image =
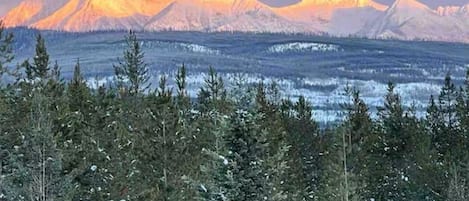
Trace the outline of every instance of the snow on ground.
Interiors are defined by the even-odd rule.
[[[296,52],[331,52],[329,51],[335,52],[340,50],[340,46],[331,44],[315,43],[299,42],[295,42],[293,43],[289,43],[273,45],[274,46],[269,47],[267,51],[270,53],[277,53]]]
[[[218,50],[210,48],[206,46],[192,43],[176,42],[155,41],[144,41],[146,42],[142,42],[142,46],[149,49],[155,48],[162,49],[170,49],[181,50],[187,52],[198,53],[212,55],[221,55],[221,52]],[[124,45],[126,44],[121,44]]]
[[[317,121],[325,123],[340,120],[342,117],[340,109],[340,105],[349,101],[349,97],[344,94],[344,88],[348,85],[357,89],[361,92],[362,97],[368,105],[371,111],[375,112],[377,106],[382,106],[387,87],[387,84],[371,80],[357,80],[341,78],[295,78],[293,79],[270,77],[254,74],[237,74],[228,73],[224,74],[220,74],[225,80],[225,85],[229,88],[233,87],[236,80],[240,80],[249,87],[261,82],[268,84],[274,82],[278,85],[284,98],[289,98],[295,102],[299,96],[303,95],[314,107],[314,116]],[[396,85],[396,91],[402,98],[404,107],[416,107],[419,116],[424,115],[424,109],[428,103],[428,99],[431,94],[438,94],[441,86],[429,83],[402,83]],[[188,87],[188,92],[191,97],[196,97],[199,90],[203,85],[208,73],[193,73],[188,75],[187,79]],[[88,85],[93,88],[111,83],[113,82],[113,76],[101,78],[88,78]],[[169,88],[176,88],[170,78]],[[321,87],[331,87],[327,90],[321,89]],[[152,87],[156,87],[157,83],[152,83]],[[151,79],[156,82],[157,78]],[[174,73],[169,73],[169,77]]]

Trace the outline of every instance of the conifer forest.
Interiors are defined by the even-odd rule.
[[[149,67],[145,61],[145,54],[135,33],[130,31],[126,37],[126,46],[113,64],[115,83],[94,88],[89,86],[81,71],[80,59],[76,60],[73,78],[69,80],[62,77],[60,63],[51,61],[44,38],[38,34],[36,38],[35,55],[14,67],[13,35],[0,27],[0,77],[14,78],[14,82],[0,81],[0,201],[247,201],[469,201],[469,73],[464,84],[454,84],[450,74],[446,77],[440,95],[429,98],[426,115],[417,115],[414,108],[404,106],[394,84],[390,83],[376,116],[371,115],[370,108],[361,97],[360,92],[350,85],[344,91],[350,98],[342,104],[343,120],[329,125],[319,125],[313,117],[314,106],[303,97],[291,100],[282,96],[275,83],[246,84],[241,78],[229,88],[214,67],[210,69],[196,97],[190,97],[187,91],[186,66],[181,66],[175,77],[161,76],[157,87],[150,87]],[[176,87],[168,87],[168,80],[174,80]]]

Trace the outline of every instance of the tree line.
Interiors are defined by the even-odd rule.
[[[302,95],[295,101],[283,98],[276,83],[260,83],[250,86],[240,79],[227,89],[222,78],[211,67],[195,100],[188,96],[185,65],[181,67],[174,78],[161,75],[158,87],[154,90],[149,87],[149,72],[144,53],[135,33],[130,31],[126,38],[126,47],[121,58],[114,64],[115,82],[110,86],[89,87],[81,72],[81,64],[77,59],[72,80],[64,80],[60,73],[60,66],[50,61],[44,38],[39,34],[36,39],[36,51],[31,60],[26,60],[14,69],[6,67],[13,61],[13,35],[0,28],[0,75],[16,78],[14,82],[3,82],[0,88],[0,201],[30,200],[37,201],[68,200],[72,201],[145,200],[179,201],[190,200],[217,201],[292,201],[368,200],[372,201],[411,200],[435,200],[464,201],[469,199],[468,139],[469,129],[469,78],[463,86],[456,86],[448,74],[439,96],[430,98],[425,119],[418,117],[414,109],[404,107],[394,84],[389,83],[382,107],[378,108],[378,118],[371,118],[369,108],[355,88],[347,87],[345,91],[350,99],[343,104],[344,120],[321,130],[313,118],[313,106]],[[175,79],[175,88],[168,88],[167,79]]]

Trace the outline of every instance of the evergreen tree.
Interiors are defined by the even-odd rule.
[[[271,93],[277,91],[272,84],[269,91],[262,82],[257,85],[257,93],[255,97],[254,96],[255,102],[256,113],[260,119],[257,123],[264,132],[267,148],[263,158],[265,162],[265,167],[267,178],[268,200],[297,200],[303,190],[296,187],[296,176],[298,176],[291,167],[296,161],[291,158],[290,153],[291,147],[290,142],[287,138],[287,133],[285,125],[282,118],[280,107]],[[240,100],[244,100],[246,102],[239,103],[237,107],[242,108],[249,108],[249,105],[253,105],[248,101],[253,99],[250,94],[244,94],[237,92],[236,97],[241,97]],[[250,93],[249,89],[242,90],[240,87],[238,91],[247,91],[244,93]],[[241,86],[241,82],[236,85]]]
[[[345,120],[334,133],[330,133],[330,139],[326,141],[329,144],[324,164],[325,171],[323,174],[321,182],[323,191],[321,198],[325,200],[335,199],[346,200],[359,200],[362,195],[366,195],[367,162],[372,159],[367,157],[370,149],[372,149],[374,140],[373,129],[373,123],[370,116],[368,107],[361,98],[358,90],[346,86],[345,94],[350,97],[350,102],[345,103],[342,108],[346,111]]]
[[[459,125],[457,125],[457,106],[458,92],[455,85],[452,81],[451,76],[448,74],[445,78],[444,84],[440,92],[438,100],[438,115],[440,115],[440,120],[442,121],[440,127],[440,132],[436,133],[435,140],[439,153],[446,157],[451,157],[454,159],[463,157],[464,153],[457,153],[454,148],[458,147],[457,150],[462,150],[459,148],[463,146],[464,139],[461,138],[461,134],[459,130]]]
[[[227,94],[222,77],[217,74],[214,68],[210,67],[208,76],[205,79],[205,84],[200,90],[198,94],[198,107],[201,112],[209,112],[213,110],[224,113],[228,111],[227,98]]]
[[[48,98],[41,94],[41,88],[37,88],[37,90],[33,95],[33,100],[35,104],[33,108],[29,119],[31,127],[28,133],[25,133],[21,146],[18,147],[12,161],[14,169],[7,179],[7,184],[10,188],[9,192],[6,196],[11,200],[55,200],[70,199],[69,194],[71,187],[71,183],[70,178],[62,175],[62,160],[60,151],[57,147],[52,128],[51,114],[48,110],[46,105]]]
[[[118,84],[118,86],[126,89],[131,96],[136,95],[146,90],[149,86],[148,82],[150,78],[148,67],[144,60],[145,55],[143,51],[140,43],[137,38],[136,33],[132,31],[125,37],[127,48],[123,54],[123,61],[119,60],[118,64],[114,66],[115,73]]]
[[[73,76],[68,86],[68,98],[69,106],[71,111],[79,111],[85,115],[89,113],[91,108],[91,93],[83,76],[81,72],[81,67],[80,62],[78,59],[77,62],[74,68],[74,71]]]
[[[8,134],[7,129],[3,128],[8,124],[9,117],[8,116],[9,111],[7,102],[8,94],[7,90],[5,90],[2,82],[0,82],[0,126],[0,133],[4,133],[0,135],[0,140],[2,143],[0,146],[0,194],[2,194],[4,190],[3,187],[3,177],[4,173],[3,168],[6,164],[6,158],[8,158],[10,152],[8,147],[12,147],[12,142],[10,142],[10,137]],[[2,21],[0,19],[0,79],[2,79],[3,73],[7,72],[6,65],[12,61],[14,57],[11,45],[13,41],[13,34],[5,32],[5,28]]]
[[[178,107],[183,110],[187,110],[190,106],[190,99],[189,95],[187,91],[187,83],[186,78],[187,80],[187,74],[185,65],[183,64],[178,70],[177,74],[176,75],[176,80],[177,92],[176,101],[175,101]]]
[[[321,184],[319,190],[318,200],[340,200],[345,201],[362,200],[359,193],[360,184],[359,179],[350,166],[351,156],[350,147],[354,145],[349,145],[347,140],[348,134],[347,127],[343,126],[336,131],[328,134],[329,138],[328,143],[330,143],[327,148],[326,153],[323,159],[324,170],[321,175]]]
[[[456,101],[458,96],[458,92],[456,87],[452,81],[450,74],[448,73],[445,78],[444,84],[441,90],[440,94],[439,99],[438,98],[440,109],[439,107],[440,113],[443,115],[443,119],[448,130],[448,131],[452,131],[457,128],[456,127]]]
[[[12,42],[13,44],[13,34],[11,33],[6,33],[4,25],[3,23],[0,19],[0,79],[4,73],[7,72],[6,65],[11,62],[14,58],[13,51]]]
[[[410,196],[409,169],[411,161],[409,161],[408,154],[412,152],[411,143],[411,134],[407,130],[404,118],[405,112],[399,95],[394,92],[395,85],[389,82],[388,87],[388,92],[385,98],[384,107],[379,108],[379,135],[372,151],[374,160],[370,161],[372,165],[368,166],[370,173],[367,184],[369,194],[364,198],[369,199],[373,198],[377,200],[409,200]]]
[[[230,193],[231,200],[246,201],[258,201],[263,200],[266,192],[265,180],[263,167],[264,165],[261,159],[265,149],[265,139],[261,138],[261,132],[256,124],[256,117],[245,111],[237,111],[231,119],[231,123],[232,127],[229,134],[226,137],[227,145],[229,152],[227,157],[232,164],[231,169],[233,176],[234,187]]]
[[[265,154],[267,144],[259,127],[255,124],[256,120],[256,116],[246,111],[236,111],[230,119],[230,120],[220,117],[219,128],[227,128],[220,130],[214,131],[215,139],[214,151],[205,149],[204,150],[210,158],[207,164],[203,166],[202,171],[209,176],[207,182],[203,182],[197,186],[201,200],[217,200],[221,201],[228,200],[245,200],[247,201],[264,200],[269,196],[276,196],[274,195],[268,195],[269,188],[266,182],[266,165],[261,157]]]
[[[322,150],[318,133],[319,129],[317,124],[313,119],[312,115],[313,109],[310,103],[306,101],[305,97],[300,96],[299,99],[293,107],[294,115],[292,118],[289,137],[292,145],[292,156],[297,157],[298,158],[301,169],[296,171],[302,172],[299,176],[303,181],[305,185],[303,192],[304,199],[309,200],[317,198],[317,192],[319,188],[319,176],[321,173],[320,154]]]
[[[39,78],[42,80],[46,79],[51,75],[49,74],[50,66],[49,55],[45,44],[45,40],[42,36],[41,34],[37,34],[36,40],[35,55],[33,59],[33,64],[29,64],[28,60],[23,63],[23,67],[25,67],[29,79],[32,79]]]
[[[458,124],[461,128],[461,131],[465,137],[469,134],[469,69],[466,73],[466,77],[465,80],[464,85],[460,90],[457,100],[456,111],[457,118],[458,120]]]
[[[229,151],[225,140],[230,130],[229,120],[227,116],[217,115],[212,119],[214,120],[218,126],[213,130],[211,132],[214,138],[212,149],[202,148],[202,153],[207,159],[205,163],[201,165],[202,176],[200,181],[191,182],[197,191],[199,199],[205,201],[213,201],[236,200],[233,193],[236,187],[232,170],[233,161],[229,161],[228,157]]]
[[[468,187],[467,182],[467,178],[462,175],[461,174],[460,168],[457,167],[459,166],[453,165],[450,170],[450,175],[449,180],[450,178],[449,186],[447,192],[447,201],[459,201],[468,200],[469,198]]]

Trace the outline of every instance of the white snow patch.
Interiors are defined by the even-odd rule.
[[[295,42],[293,43],[280,44],[274,45],[268,48],[268,52],[273,53],[298,52],[335,52],[339,51],[340,47],[341,46],[331,44],[315,43],[299,42]]]
[[[208,192],[208,191],[204,185],[202,184],[201,183],[200,187],[204,192]]]
[[[184,49],[193,52],[198,53],[202,53],[215,55],[219,55],[220,53],[220,51],[209,48],[205,46],[194,44],[182,43],[178,44]]]
[[[223,159],[223,164],[226,165],[228,165],[229,162],[228,161],[225,157],[220,155],[219,157],[222,161]]]

